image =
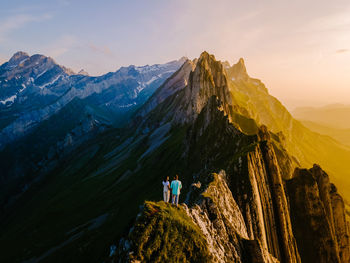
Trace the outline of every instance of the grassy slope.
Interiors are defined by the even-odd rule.
[[[82,122],[87,122],[92,119],[92,118],[86,110],[87,104],[83,101],[85,100],[75,99],[69,103],[56,114],[52,116],[47,120],[41,122],[33,131],[33,132],[21,138],[7,146],[0,153],[0,165],[3,169],[5,175],[7,175],[14,170],[22,169],[22,177],[14,182],[13,181],[14,187],[8,184],[0,185],[0,200],[6,200],[6,195],[11,195],[18,186],[26,184],[27,177],[37,176],[37,173],[40,167],[39,162],[46,159],[51,148],[55,150],[52,155],[53,160],[58,159],[62,152],[55,148],[59,141],[62,144],[68,132],[70,132],[75,128],[82,128]],[[80,139],[75,136],[74,140]],[[5,178],[6,180],[10,178]]]
[[[210,262],[210,256],[205,238],[200,230],[187,215],[181,206],[176,208],[162,201],[157,203],[147,201],[144,205],[141,215],[138,217],[132,230],[128,236],[128,238],[132,245],[132,249],[135,253],[132,257],[143,262]]]
[[[182,147],[181,142],[185,132],[180,129],[166,142],[138,164],[138,157],[148,148],[141,140],[131,151],[126,159],[120,163],[115,163],[113,158],[106,160],[105,154],[111,152],[118,144],[113,133],[105,136],[97,149],[96,142],[86,145],[71,155],[69,160],[58,170],[25,196],[25,200],[20,200],[21,207],[15,207],[16,213],[8,217],[7,222],[2,222],[1,227],[0,245],[6,253],[0,253],[0,262],[21,262],[22,260],[42,255],[51,248],[68,240],[76,234],[81,235],[79,238],[69,243],[64,253],[53,253],[45,258],[44,262],[72,262],[78,258],[83,262],[96,262],[108,254],[107,248],[120,236],[137,212],[138,206],[142,204],[145,199],[152,200],[160,200],[161,194],[159,183],[165,174],[171,175],[180,172]],[[92,224],[85,224],[89,221],[108,212],[107,221],[98,229],[86,230]],[[92,176],[97,170],[110,165],[119,169],[107,171],[102,175]],[[130,176],[122,176],[130,169]],[[143,170],[137,169],[137,165],[142,165]],[[170,147],[174,151],[166,151]],[[79,228],[70,233],[75,227]]]

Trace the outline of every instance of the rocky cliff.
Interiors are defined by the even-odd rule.
[[[174,125],[185,124],[189,125],[186,138],[184,142],[186,149],[183,155],[192,166],[183,181],[191,184],[183,204],[179,209],[187,221],[191,219],[192,224],[198,227],[201,239],[206,241],[208,249],[203,255],[212,262],[308,262],[312,259],[321,262],[347,262],[349,253],[348,234],[344,205],[340,196],[330,182],[324,171],[318,165],[308,171],[309,177],[300,174],[301,169],[297,168],[292,178],[284,173],[291,172],[280,168],[288,154],[276,158],[276,143],[271,136],[277,136],[270,132],[266,126],[257,127],[256,135],[246,135],[242,124],[250,119],[236,118],[234,97],[229,91],[227,75],[222,64],[204,51],[189,76],[188,85],[174,94],[170,104],[166,109],[172,111],[173,118],[159,118],[164,109],[164,105],[160,105],[143,124],[155,120],[154,113],[159,121],[171,120]],[[144,262],[150,262],[157,258],[156,263],[172,257],[162,250],[170,245],[167,238],[162,238],[163,231],[154,232],[148,223],[138,221],[143,217],[144,209],[136,222],[139,232],[148,231],[146,236],[139,240],[134,234],[135,228],[120,243],[118,252],[109,259],[121,262],[129,260],[140,260]],[[242,74],[244,79],[248,78],[241,60],[234,70],[238,79]],[[157,240],[157,246],[150,252],[141,248],[145,238],[148,246]],[[163,213],[172,209],[170,205],[163,204],[161,208],[154,213]],[[186,254],[188,247],[179,245],[180,254]],[[187,253],[186,261],[197,262]],[[278,148],[284,150],[283,145],[279,143]]]
[[[188,239],[195,241],[199,236],[209,250],[198,251],[193,259],[190,253],[184,258],[183,262],[199,262],[194,258],[205,257],[201,262],[310,262],[314,260],[318,262],[349,262],[349,234],[345,214],[344,203],[340,195],[336,191],[335,186],[329,183],[328,176],[320,167],[315,165],[311,170],[297,169],[294,178],[286,182],[281,177],[273,148],[269,148],[269,142],[262,141],[253,150],[245,155],[238,164],[237,172],[229,179],[224,170],[201,178],[203,180],[192,184],[192,188],[184,204],[180,206],[178,213],[190,224],[196,226],[196,237],[183,235],[178,247],[178,254],[186,253]],[[140,243],[140,239],[134,235],[134,226],[126,239],[121,240],[117,254],[113,254],[110,260],[120,262],[133,260],[144,262],[160,262],[172,256],[164,251],[165,247],[171,246],[163,231],[158,231],[154,234],[154,229],[146,222],[140,223],[139,219],[144,217],[144,207],[137,221],[138,231],[147,232],[145,235],[147,247],[157,239],[157,246],[153,248],[151,253],[147,254]],[[162,213],[175,208],[161,202],[163,207],[153,213]],[[169,224],[166,229],[176,228],[172,222],[173,218],[167,218]],[[158,222],[158,226],[164,223]]]
[[[286,184],[290,201],[290,208],[293,227],[301,257],[305,263],[314,260],[318,262],[349,262],[349,237],[348,224],[345,219],[345,213],[344,202],[342,198],[337,192],[336,187],[330,183],[328,175],[316,164],[310,169],[295,169],[294,179],[288,180]]]

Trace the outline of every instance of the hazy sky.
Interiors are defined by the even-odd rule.
[[[248,1],[192,0],[132,0],[90,1],[58,0],[54,1],[36,0],[27,1],[7,0],[1,2],[0,17],[0,63],[7,61],[15,51],[22,50],[32,54],[39,53],[53,57],[57,62],[78,71],[83,68],[92,75],[99,75],[132,64],[139,65],[161,63],[185,56],[192,58],[197,57],[204,50],[214,54],[219,60],[228,60],[231,64],[241,57],[245,59],[249,75],[262,79],[272,95],[277,96],[289,109],[301,105],[319,105],[338,102],[350,104],[350,0],[328,1],[319,0],[287,1],[279,0],[273,1],[263,0]]]

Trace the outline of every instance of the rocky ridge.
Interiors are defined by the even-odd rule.
[[[189,75],[188,85],[167,99],[171,103],[166,105],[166,101],[150,112],[150,118],[142,124],[155,120],[154,116],[156,112],[158,122],[170,121],[175,125],[186,123],[190,125],[186,142],[189,146],[184,154],[194,164],[205,162],[205,166],[191,178],[186,178],[187,182],[192,179],[193,186],[182,208],[200,229],[207,243],[213,262],[307,262],[311,259],[323,262],[347,262],[349,236],[345,216],[344,203],[342,206],[341,198],[330,185],[324,187],[320,176],[315,176],[321,185],[323,202],[317,202],[323,209],[310,205],[305,211],[301,207],[309,199],[314,200],[312,196],[294,196],[305,192],[306,183],[292,184],[294,180],[298,181],[298,168],[290,181],[286,181],[279,163],[282,161],[277,158],[271,132],[264,126],[259,127],[257,135],[251,136],[244,134],[240,128],[240,122],[235,122],[234,99],[230,93],[226,72],[222,64],[204,51]],[[317,220],[318,225],[329,229],[329,238],[310,234],[313,244],[320,243],[311,258],[305,252],[309,250],[303,241],[304,228],[308,226],[297,220],[298,215],[314,222],[313,214],[320,209],[328,212],[329,221],[337,222],[337,226],[327,227],[326,218]],[[132,254],[133,246],[138,246],[138,240],[133,239],[127,252]],[[242,75],[246,74],[243,68],[244,63],[240,59],[238,69]],[[226,170],[208,176],[207,172],[219,169]],[[337,214],[335,219],[331,207],[337,207]],[[160,240],[160,248],[166,245],[167,240]],[[234,142],[236,149],[230,148],[230,142]],[[201,154],[196,152],[196,147],[200,147]],[[318,174],[325,174],[319,167]],[[158,115],[164,111],[163,119]],[[125,254],[125,243],[121,244]],[[296,188],[291,191],[291,184]],[[171,114],[163,109],[170,110]],[[339,239],[342,244],[338,246]]]

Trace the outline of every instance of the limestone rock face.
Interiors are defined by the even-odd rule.
[[[210,97],[215,96],[222,102],[223,108],[226,115],[229,115],[230,111],[230,106],[232,106],[232,98],[228,88],[227,77],[224,67],[220,61],[216,61],[214,56],[210,55],[206,52],[203,52],[197,62],[196,67],[190,75],[189,80],[189,87],[185,91],[185,96],[189,102],[187,109],[187,115],[195,116],[201,112]]]
[[[340,194],[337,191],[335,185],[331,184],[331,188],[330,192],[332,208],[335,234],[337,239],[338,244],[340,261],[343,262],[350,262],[350,246],[349,229],[348,224],[345,217],[345,208],[344,201]]]
[[[273,148],[269,142],[261,142],[253,151],[249,152],[247,156],[242,157],[241,166],[238,167],[236,176],[231,176],[231,190],[244,216],[247,227],[248,234],[250,239],[258,240],[262,247],[266,249],[269,253],[282,262],[301,262],[290,219],[287,199],[285,194],[283,182]]]
[[[249,76],[247,72],[243,58],[240,58],[238,62],[231,67],[228,68],[228,72],[231,77],[232,75],[233,80],[245,80],[249,79]]]
[[[275,211],[277,215],[278,234],[281,237],[282,249],[281,259],[286,262],[300,262],[299,256],[295,239],[294,239],[288,206],[287,200],[284,189],[282,178],[275,153],[273,150],[273,147],[269,141],[262,143],[262,148],[263,156],[267,170],[268,175],[271,189],[272,198],[274,199],[274,203]]]
[[[293,179],[287,181],[287,186],[290,203],[290,208],[293,227],[300,253],[303,262],[315,261],[320,262],[349,262],[349,235],[346,223],[345,216],[344,202],[334,186],[330,184],[328,176],[317,164],[311,169],[296,169]]]
[[[240,209],[234,199],[226,181],[226,174],[223,170],[218,174],[212,174],[213,180],[203,194],[197,204],[189,208],[185,207],[187,212],[193,220],[200,228],[204,234],[208,243],[209,249],[213,256],[215,262],[278,262],[278,260],[271,255],[266,248],[262,246],[260,240],[253,240],[249,238],[245,221]]]
[[[248,239],[248,236],[245,223],[242,215],[238,206],[233,198],[231,193],[225,181],[226,175],[224,171],[222,171],[218,174],[213,174],[213,181],[202,196],[200,201],[192,207],[186,209],[187,212],[192,219],[200,228],[204,234],[209,245],[209,249],[218,262],[227,262],[239,260],[242,253],[241,248],[238,241],[243,238]]]

